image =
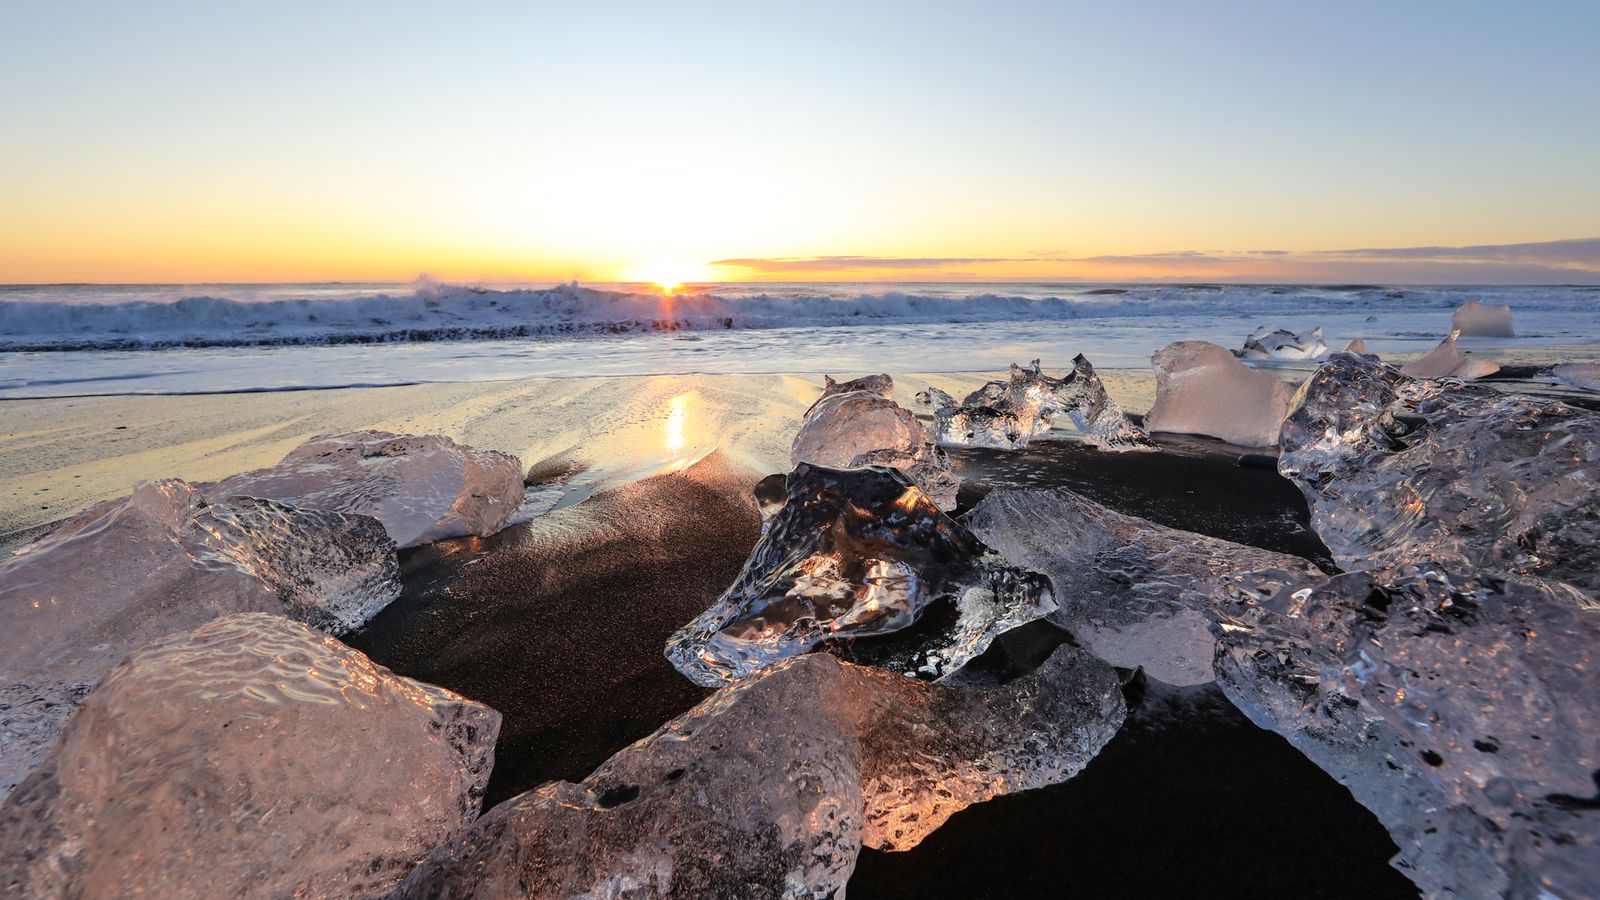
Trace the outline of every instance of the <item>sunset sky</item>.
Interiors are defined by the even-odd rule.
[[[1170,3],[732,4],[413,4],[40,3],[11,5],[0,30],[0,282],[167,282],[409,279],[421,273],[452,280],[1146,279],[1464,282],[1600,282],[1600,3]]]

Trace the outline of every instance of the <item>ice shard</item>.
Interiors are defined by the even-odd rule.
[[[1555,378],[1566,384],[1586,390],[1600,392],[1600,364],[1586,363],[1569,363],[1557,365],[1552,368],[1552,373]]]
[[[464,446],[442,435],[399,435],[378,431],[316,437],[296,448],[277,464],[203,486],[207,499],[220,500],[235,496],[263,497],[304,508],[370,515],[380,520],[400,548],[463,535],[489,536],[499,530],[524,504],[523,468],[516,456]]]
[[[1231,602],[1230,579],[1241,573],[1271,570],[1282,580],[1303,579],[1320,571],[1304,559],[1166,527],[1113,511],[1065,488],[1045,491],[994,490],[962,518],[965,525],[1013,565],[1048,575],[1059,608],[1049,618],[1069,629],[1086,648],[1110,664],[1124,668],[1143,667],[1151,677],[1176,686],[1211,682],[1215,645],[1211,623]]]
[[[1320,358],[1329,352],[1321,327],[1319,326],[1304,335],[1298,335],[1285,329],[1271,330],[1264,328],[1257,330],[1247,338],[1243,347],[1236,355],[1245,359],[1275,359],[1302,360]]]
[[[941,509],[955,509],[959,481],[943,452],[928,441],[923,428],[912,412],[894,403],[886,394],[892,393],[892,383],[887,376],[872,376],[839,386],[829,380],[830,389],[807,412],[791,446],[791,464],[807,463],[832,468],[858,468],[870,466],[888,466],[901,470],[922,487]],[[842,389],[866,381],[872,389]]]
[[[1365,342],[1363,338],[1355,338],[1349,342],[1344,351],[1345,352],[1360,355],[1367,355],[1368,351]]]
[[[395,893],[400,898],[537,897],[712,897],[829,898],[841,896],[861,845],[890,850],[909,849],[961,808],[995,796],[1066,780],[1082,769],[1119,728],[1126,710],[1112,669],[1071,646],[1063,646],[1039,669],[1001,686],[953,689],[849,664],[823,654],[787,660],[704,700],[699,706],[614,756],[581,783],[556,782],[498,805],[434,852]]]
[[[1401,371],[1408,375],[1419,378],[1454,378],[1466,380],[1473,380],[1493,374],[1499,370],[1498,364],[1491,361],[1472,358],[1458,349],[1456,343],[1459,332],[1453,330],[1437,347],[1426,355],[1403,365]]]
[[[836,394],[860,391],[877,395],[889,400],[893,400],[894,387],[892,377],[887,374],[876,374],[862,377],[844,382],[837,382],[831,376],[825,375],[823,394],[807,411],[808,416],[820,401]]]
[[[1451,326],[1453,331],[1466,336],[1514,337],[1515,333],[1511,306],[1505,305],[1491,307],[1474,300],[1468,300],[1453,312]]]
[[[997,634],[1051,613],[1056,608],[1045,577],[1011,567],[959,523],[942,513],[920,487],[894,468],[830,469],[802,463],[786,478],[787,500],[770,520],[738,579],[708,610],[669,638],[665,654],[678,670],[698,684],[718,687],[777,662],[822,646],[848,659],[926,678],[937,678],[956,670],[983,651]]]
[[[172,480],[140,484],[130,496],[93,506],[0,564],[0,612],[5,622],[0,645],[0,799],[42,759],[83,696],[110,666],[151,640],[229,613],[258,610],[284,614],[337,634],[362,624],[401,593],[394,546],[381,525],[371,517],[299,509],[265,500],[242,498],[208,504],[193,484]]]
[[[1274,374],[1252,370],[1222,346],[1200,341],[1180,341],[1170,344],[1152,356],[1157,386],[1156,401],[1144,420],[1146,429],[1155,432],[1209,435],[1239,446],[1259,447],[1277,444],[1278,434],[1294,388]]]
[[[149,644],[107,673],[42,766],[0,808],[0,894],[22,897],[378,897],[390,890],[423,855],[475,816],[491,766],[500,714],[439,688],[397,676],[336,640],[276,615],[248,613],[225,617]]]
[[[936,420],[935,442],[947,446],[1017,449],[1049,433],[1055,424],[1055,417],[1065,413],[1088,443],[1109,450],[1143,449],[1151,445],[1143,432],[1129,420],[1109,394],[1088,360],[1081,354],[1074,358],[1074,369],[1059,380],[1043,374],[1038,359],[1026,367],[1012,364],[1008,381],[990,382],[967,396],[958,406],[947,393],[931,387],[920,394],[918,398],[934,408]]]
[[[1393,863],[1429,896],[1600,897],[1600,654],[1600,611],[1570,587],[1553,582],[1465,576],[1425,563],[1283,584],[1272,578],[1262,587],[1240,579],[1234,614],[1219,626],[1218,682],[1230,699],[1258,725],[1278,732],[1339,781],[1386,826],[1401,850]]]
[[[1283,428],[1279,472],[1294,481],[1308,499],[1313,527],[1344,569],[1365,569],[1429,559],[1458,571],[1537,576],[1565,581],[1600,597],[1600,414],[1544,398],[1502,393],[1486,387],[1411,378],[1370,358],[1338,353],[1306,381]]]

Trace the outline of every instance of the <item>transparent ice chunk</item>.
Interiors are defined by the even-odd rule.
[[[1578,592],[1560,583],[1465,577],[1427,563],[1283,584],[1274,577],[1263,586],[1241,578],[1234,614],[1219,626],[1218,682],[1230,699],[1258,725],[1278,732],[1339,781],[1384,824],[1401,849],[1393,864],[1430,896],[1600,897],[1600,784],[1600,612]]]
[[[1586,390],[1600,392],[1600,364],[1588,363],[1571,363],[1557,365],[1552,368],[1552,374],[1561,382]]]
[[[43,766],[15,790],[0,813],[0,894],[28,897],[377,897],[386,893],[432,848],[475,816],[491,766],[500,714],[445,690],[394,675],[338,641],[276,615],[248,613],[229,616],[159,640],[114,667],[86,700]]]
[[[1473,358],[1457,349],[1456,341],[1459,331],[1452,331],[1437,347],[1426,355],[1403,365],[1400,370],[1408,375],[1419,378],[1452,378],[1472,380],[1493,374],[1499,370],[1498,364],[1491,361]]]
[[[1283,429],[1279,472],[1294,481],[1309,501],[1312,526],[1344,569],[1366,569],[1426,559],[1463,571],[1539,576],[1564,581],[1600,595],[1600,414],[1543,398],[1499,392],[1487,387],[1414,379],[1371,358],[1338,353],[1304,383]]]
[[[786,479],[786,503],[772,516],[738,579],[707,611],[669,638],[665,654],[677,669],[699,685],[716,686],[732,682],[780,660],[824,646],[845,658],[927,678],[942,677],[981,653],[998,633],[1049,614],[1055,607],[1046,578],[1010,567],[959,523],[942,513],[919,487],[893,467],[840,470],[801,464]]]
[[[219,500],[234,496],[264,497],[306,508],[370,515],[382,522],[401,549],[459,535],[487,536],[499,530],[524,504],[524,474],[520,461],[512,455],[464,446],[442,435],[398,435],[376,430],[313,438],[290,452],[280,463],[203,486],[206,498]]]
[[[1279,359],[1300,360],[1320,358],[1329,352],[1321,327],[1319,326],[1304,335],[1298,335],[1285,329],[1271,330],[1264,328],[1257,330],[1247,338],[1243,347],[1236,355],[1245,359]]]
[[[901,470],[922,487],[941,509],[955,509],[959,481],[943,452],[929,442],[923,428],[912,412],[896,404],[885,395],[892,392],[892,381],[884,374],[837,386],[830,378],[824,394],[807,412],[791,446],[791,464],[807,463],[832,468],[857,468],[869,466],[890,466]],[[868,381],[873,390],[843,388]]]
[[[284,614],[337,634],[358,627],[401,593],[394,545],[376,519],[364,516],[307,510],[247,497],[208,504],[193,484],[170,480],[140,484],[130,496],[91,507],[0,565],[0,613],[5,619],[0,645],[0,798],[38,764],[83,696],[112,664],[151,640],[229,613],[260,610]]]
[[[1455,310],[1452,316],[1452,330],[1464,336],[1514,337],[1515,333],[1511,308],[1508,304],[1494,307],[1487,306],[1475,300],[1468,300]]]
[[[1170,528],[1110,510],[1067,489],[1043,491],[992,491],[962,519],[981,540],[1013,565],[1048,575],[1059,608],[1049,618],[1069,629],[1086,648],[1105,661],[1122,668],[1143,667],[1150,676],[1175,686],[1211,682],[1215,644],[1210,622],[1231,599],[1229,580],[1239,573],[1276,569],[1284,579],[1307,577],[1319,571],[1303,559]]]
[[[1001,686],[955,689],[853,665],[821,653],[787,660],[711,696],[694,709],[611,758],[581,783],[555,782],[500,804],[442,846],[406,880],[396,897],[754,897],[829,898],[841,896],[861,845],[892,851],[912,848],[957,810],[992,797],[1066,780],[1082,769],[1119,728],[1126,712],[1114,671],[1071,645],[1062,647],[1037,670]]]
[[[1107,450],[1145,449],[1151,445],[1143,432],[1129,420],[1109,394],[1088,360],[1081,354],[1075,357],[1073,370],[1060,379],[1044,375],[1038,359],[1026,367],[1012,364],[1008,382],[990,382],[967,396],[958,406],[946,392],[931,387],[918,395],[919,400],[935,408],[935,443],[946,446],[1018,449],[1047,434],[1055,426],[1055,417],[1064,413],[1089,443]]]
[[[1278,433],[1294,388],[1272,373],[1252,370],[1222,346],[1200,341],[1180,341],[1170,344],[1152,356],[1157,386],[1156,400],[1145,420],[1145,427],[1152,432],[1208,435],[1239,446],[1262,447],[1277,443]]]

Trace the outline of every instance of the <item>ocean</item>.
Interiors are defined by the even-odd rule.
[[[1155,350],[1176,339],[1202,339],[1235,349],[1259,326],[1302,332],[1320,325],[1334,350],[1359,337],[1378,355],[1426,351],[1449,331],[1451,311],[1468,299],[1513,306],[1517,338],[1464,338],[1461,346],[1513,362],[1517,348],[1600,343],[1600,286],[1472,286],[934,283],[729,283],[694,285],[670,294],[643,284],[494,284],[465,286],[423,282],[244,285],[0,285],[0,398],[288,390],[545,377],[707,373],[819,373],[991,371],[1039,357],[1048,369],[1063,369],[1080,352],[1099,368],[1144,368]]]

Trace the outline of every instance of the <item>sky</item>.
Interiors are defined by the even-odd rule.
[[[484,3],[454,10],[437,3],[26,3],[8,7],[0,34],[0,282],[259,282],[433,278],[468,281],[941,280],[1142,280],[1515,283],[1600,282],[1600,2],[839,3],[746,3]]]

